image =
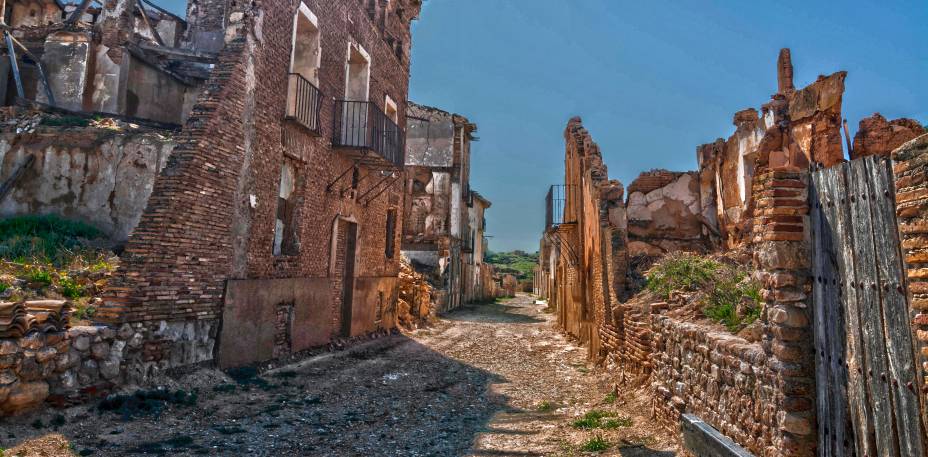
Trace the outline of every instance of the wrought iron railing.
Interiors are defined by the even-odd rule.
[[[288,80],[288,94],[286,114],[286,118],[291,119],[302,125],[312,132],[318,134],[320,133],[320,114],[323,97],[321,91],[314,85],[300,74],[290,72]]]
[[[356,101],[336,100],[335,105],[333,146],[367,149],[372,151],[395,166],[400,167],[404,166],[404,135],[398,125],[373,103],[364,101]]]
[[[565,209],[568,189],[572,186],[566,185],[551,185],[545,199],[546,211],[545,230],[552,228],[571,221],[565,221]]]

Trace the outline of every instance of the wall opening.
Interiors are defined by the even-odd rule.
[[[284,163],[281,167],[279,190],[278,194],[274,241],[273,246],[273,253],[275,256],[286,255],[296,255],[298,250],[296,240],[296,234],[294,216],[296,206],[293,201],[296,179],[296,175],[292,166],[288,163]]]
[[[385,252],[386,258],[391,259],[395,257],[395,234],[397,210],[395,209],[391,209],[387,211],[386,229]]]
[[[370,58],[366,51],[360,46],[352,44],[349,48],[347,64],[347,72],[346,82],[345,99],[351,101],[368,101],[369,93],[370,67]]]
[[[319,70],[321,66],[321,36],[316,16],[312,13],[306,5],[301,3],[296,13],[294,20],[293,45],[291,59],[290,72],[298,74],[318,87],[319,83]]]

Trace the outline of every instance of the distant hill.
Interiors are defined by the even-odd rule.
[[[486,258],[486,262],[494,265],[499,272],[513,274],[517,276],[520,281],[526,280],[531,281],[534,277],[534,269],[538,262],[538,253],[529,253],[519,250],[508,252],[488,252]]]

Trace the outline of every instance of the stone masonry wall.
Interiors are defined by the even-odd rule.
[[[667,316],[655,315],[652,320],[654,337],[652,362],[654,366],[650,388],[653,394],[652,411],[659,424],[670,430],[678,430],[681,413],[694,414],[758,456],[765,455],[767,446],[772,443],[776,424],[776,411],[774,407],[774,389],[764,383],[767,379],[767,358],[762,347],[726,333],[711,332],[699,325],[677,321]]]
[[[911,307],[910,314],[912,321],[919,383],[912,387],[922,392],[923,422],[928,423],[928,376],[928,135],[922,135],[896,149],[892,154],[895,175],[897,214],[908,283],[909,302]]]
[[[45,402],[58,406],[73,404],[106,394],[118,386],[145,386],[160,372],[170,367],[191,364],[211,357],[217,328],[208,321],[181,323],[161,322],[157,325],[125,324],[117,328],[102,326],[89,326],[75,327],[63,332],[44,333],[33,332],[20,339],[0,339],[0,416],[22,412],[41,405]],[[158,342],[171,342],[167,346]]]

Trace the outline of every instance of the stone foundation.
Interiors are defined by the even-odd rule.
[[[195,364],[212,359],[218,325],[215,321],[198,321],[172,322],[160,321],[149,326],[125,324],[118,328],[103,326],[85,326],[72,328],[65,332],[46,333],[34,332],[22,338],[0,340],[0,415],[16,414],[36,407],[45,402],[58,406],[79,403],[108,393],[122,386],[143,386],[150,383],[156,375],[167,369]]]

